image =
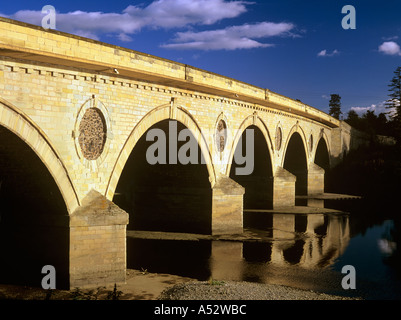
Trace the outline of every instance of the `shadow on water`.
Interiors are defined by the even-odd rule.
[[[201,280],[207,280],[210,276],[210,272],[208,266],[208,262],[211,252],[211,243],[208,241],[188,241],[166,240],[139,239],[127,238],[127,268],[132,269],[145,270],[154,273],[164,273],[195,278]]]
[[[68,274],[69,258],[68,260],[69,236],[69,228],[38,226],[32,229],[32,225],[22,226],[9,226],[5,228],[0,228],[0,248],[1,254],[0,277],[0,284],[7,284],[26,285],[34,287],[41,287],[42,280],[48,272],[42,273],[42,268],[46,265],[51,265],[55,267],[56,273],[56,288],[60,289],[67,288],[69,283]]]

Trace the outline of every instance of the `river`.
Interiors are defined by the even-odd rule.
[[[396,214],[384,214],[378,211],[366,210],[354,201],[347,214],[282,214],[262,212],[244,212],[244,225],[246,232],[265,236],[263,241],[224,241],[206,240],[196,241],[137,239],[127,237],[127,268],[191,277],[198,280],[232,280],[279,284],[326,293],[380,300],[401,298],[400,220]],[[355,269],[355,289],[343,289],[342,279],[351,275],[341,269],[350,265]]]

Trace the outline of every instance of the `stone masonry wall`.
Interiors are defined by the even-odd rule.
[[[62,70],[51,66],[22,62],[3,57],[0,64],[0,87],[1,97],[27,114],[46,134],[60,155],[81,201],[92,188],[105,195],[112,172],[118,176],[121,172],[113,172],[116,161],[123,149],[127,139],[141,119],[151,110],[164,105],[169,105],[172,97],[176,99],[175,104],[185,109],[191,116],[201,129],[212,157],[217,174],[226,174],[230,156],[234,148],[234,141],[244,128],[240,126],[247,120],[257,118],[258,127],[267,132],[269,147],[273,165],[273,173],[283,164],[286,145],[293,132],[300,132],[304,142],[309,163],[313,162],[316,147],[323,130],[328,139],[330,149],[331,129],[312,120],[308,120],[285,112],[257,106],[232,99],[223,99],[219,97],[147,83],[99,74],[92,74],[79,70]],[[107,145],[100,160],[89,161],[80,157],[79,146],[75,140],[77,120],[82,108],[91,105],[105,111],[103,115],[106,119],[107,127]],[[222,155],[218,151],[214,137],[216,120],[222,113],[227,120],[227,146]],[[280,150],[275,149],[274,140],[277,126],[281,127],[283,137]],[[311,134],[315,145],[308,147],[308,141]]]

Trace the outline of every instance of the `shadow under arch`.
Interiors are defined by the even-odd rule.
[[[174,116],[172,116],[171,107],[170,103],[155,108],[148,112],[135,126],[121,150],[111,174],[105,195],[110,200],[112,200],[118,183],[123,169],[132,151],[139,140],[154,124],[164,120],[176,120],[185,125],[185,127],[189,129],[197,141],[208,170],[209,176],[209,181],[212,188],[216,180],[216,175],[212,160],[212,157],[206,140],[197,122],[194,118],[185,108],[178,106],[175,109]]]
[[[307,195],[308,185],[307,176],[308,178],[308,153],[306,147],[306,142],[305,135],[302,129],[298,126],[294,126],[291,130],[288,136],[283,159],[283,163],[282,167],[291,173],[296,176],[295,189],[295,195]]]
[[[331,167],[330,162],[330,154],[329,147],[327,141],[322,135],[317,144],[315,153],[314,162],[316,164],[322,168],[327,172],[329,171]]]
[[[43,276],[42,269],[45,265],[55,266],[56,271],[56,285],[57,289],[68,288],[69,284],[69,220],[67,206],[54,178],[42,161],[29,145],[13,132],[0,124],[0,255],[1,259],[0,268],[0,283],[24,285],[40,287]]]
[[[286,143],[283,149],[283,154],[286,155],[290,141],[294,133],[298,133],[302,141],[303,148],[303,152],[305,153],[306,158],[306,162],[309,163],[308,153],[309,154],[307,147],[308,145],[306,135],[304,131],[300,125],[297,124],[292,127],[287,136]],[[282,167],[284,166],[285,158],[284,156],[282,159]]]
[[[271,141],[268,130],[261,119],[251,116],[246,119],[240,127],[235,138],[228,167],[230,168],[229,177],[245,188],[244,200],[243,201],[244,209],[269,209],[273,208],[273,174]],[[249,155],[247,151],[247,142],[248,130],[253,130],[253,141],[250,142],[253,144],[253,154]],[[244,164],[237,163],[235,155],[239,153],[242,150],[242,155],[245,155],[246,163]],[[237,172],[238,168],[252,166],[252,171],[246,174],[241,174]],[[238,149],[240,146],[242,149]]]
[[[267,147],[269,154],[270,159],[273,159],[274,154],[274,150],[272,141],[267,127],[262,119],[257,116],[251,115],[244,119],[244,120],[236,131],[235,135],[232,142],[226,172],[227,177],[230,174],[231,168],[233,162],[235,151],[238,145],[239,141],[242,136],[244,132],[248,127],[253,126],[257,127],[264,136]],[[245,152],[244,150],[243,148],[243,152]]]
[[[196,137],[191,130],[187,127],[188,117],[184,124],[178,112],[176,119],[163,118],[163,114],[159,113],[160,117],[156,119],[152,117],[154,123],[139,136],[125,163],[119,178],[112,201],[130,214],[127,230],[138,230],[195,233],[210,234],[212,217],[212,189],[210,181],[210,172],[203,158],[204,154],[201,150],[200,142],[204,137]],[[197,160],[192,163],[183,164],[178,153],[178,159],[172,162],[170,156],[170,152],[176,153],[191,140],[196,142],[196,152]],[[158,130],[153,132],[161,132],[165,138],[165,153],[152,148],[159,142],[159,135],[155,140],[147,138],[148,133],[153,130]],[[164,159],[161,163],[150,163],[147,152],[153,149],[159,160]],[[177,141],[177,137],[184,129],[189,136],[185,141]],[[177,146],[171,149],[171,143]]]

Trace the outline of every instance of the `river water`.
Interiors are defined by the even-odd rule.
[[[327,293],[359,297],[366,299],[401,299],[400,238],[401,230],[400,218],[387,215],[350,209],[349,214],[279,214],[263,212],[244,212],[244,227],[247,232],[262,235],[265,241],[216,241],[206,240],[196,241],[139,239],[127,237],[127,268],[185,276],[200,280],[231,280],[278,284]],[[355,289],[343,289],[342,278],[351,276],[346,272],[342,273],[342,268],[347,265],[355,267]]]

